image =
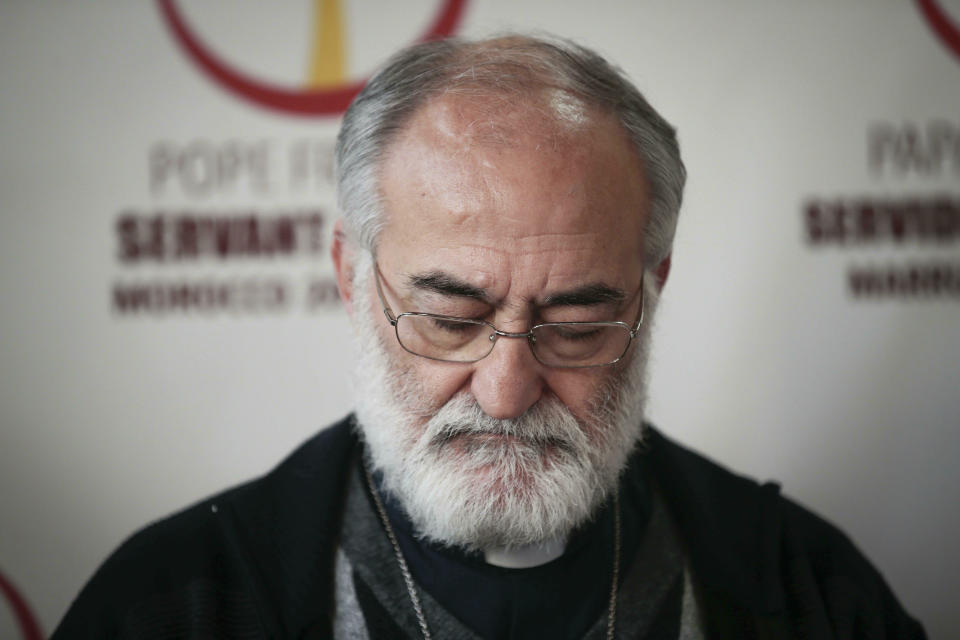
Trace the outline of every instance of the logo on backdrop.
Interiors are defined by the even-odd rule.
[[[12,583],[0,571],[0,601],[6,604],[12,612],[23,640],[43,640],[43,635],[39,625],[26,600],[16,589]]]
[[[960,300],[960,261],[956,250],[960,240],[960,199],[955,190],[956,180],[960,175],[960,122],[952,114],[939,118],[877,121],[868,125],[866,133],[866,169],[871,178],[887,188],[884,193],[834,194],[807,198],[801,207],[806,244],[820,251],[842,250],[855,259],[847,266],[846,281],[848,295],[857,300]],[[916,0],[917,6],[937,38],[960,60],[960,0]]]
[[[333,138],[321,132],[293,138],[212,138],[201,130],[186,139],[161,139],[145,150],[145,174],[149,192],[142,203],[119,206],[112,226],[118,275],[110,290],[111,310],[124,317],[249,315],[280,314],[294,311],[319,312],[339,306],[338,290],[333,275],[322,273],[330,221],[334,215]],[[257,78],[229,61],[199,36],[178,0],[157,0],[158,7],[176,42],[203,73],[233,95],[260,107],[287,114],[312,117],[341,115],[366,80],[349,76],[343,0],[314,0],[308,75],[302,87],[283,86],[269,79]],[[452,36],[458,26],[468,0],[437,0],[420,41]]]
[[[944,7],[943,0],[916,0],[918,6],[933,31],[946,46],[952,51],[954,55],[960,58],[960,27],[952,15],[960,15],[960,9],[949,10]]]
[[[283,87],[252,77],[220,57],[204,43],[186,21],[175,0],[158,0],[162,14],[178,43],[194,63],[223,88],[247,101],[272,110],[303,116],[339,115],[344,112],[352,99],[363,87],[365,80],[351,80],[347,78],[345,59],[345,37],[340,0],[315,0],[313,44],[307,88]],[[455,32],[468,0],[443,0],[431,24],[418,40],[425,41],[450,36]]]

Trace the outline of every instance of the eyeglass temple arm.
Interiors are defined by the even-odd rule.
[[[383,311],[391,326],[396,326],[397,322],[397,319],[386,301],[382,289],[379,272],[379,266],[375,258],[374,261],[374,269],[375,283],[378,295],[383,308]]]
[[[644,284],[645,270],[641,276],[640,291],[641,301],[638,319],[634,327],[630,332],[631,340],[635,337],[641,326],[644,320],[645,302],[645,288]]]

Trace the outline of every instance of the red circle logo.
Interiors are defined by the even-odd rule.
[[[44,640],[40,626],[26,600],[16,589],[12,583],[0,571],[0,595],[7,603],[13,614],[24,640]]]
[[[917,4],[933,31],[946,46],[952,51],[954,55],[960,58],[960,29],[951,16],[936,0],[916,0]]]
[[[364,86],[365,80],[346,82],[320,88],[296,89],[279,86],[256,79],[236,68],[215,54],[188,25],[174,0],[158,0],[160,10],[175,39],[195,64],[224,89],[245,100],[271,110],[302,116],[338,115],[344,112],[354,97]],[[444,0],[427,31],[420,36],[419,42],[446,37],[454,33],[461,19],[468,0]]]

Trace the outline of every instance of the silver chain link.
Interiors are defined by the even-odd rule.
[[[614,549],[613,572],[609,605],[608,610],[607,640],[613,640],[615,632],[616,610],[617,595],[619,578],[619,572],[621,541],[621,531],[619,497],[619,487],[614,494]]]
[[[373,482],[372,476],[365,463],[364,469],[369,487],[377,510],[393,548],[422,632],[425,640],[431,640],[431,635],[415,587],[412,576],[406,563],[391,525]]]

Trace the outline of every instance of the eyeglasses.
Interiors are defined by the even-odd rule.
[[[402,348],[411,354],[433,360],[458,363],[470,363],[478,361],[490,354],[499,338],[526,339],[535,359],[545,366],[560,368],[585,368],[614,365],[626,355],[643,322],[644,301],[642,277],[640,287],[640,307],[636,323],[632,326],[620,321],[596,322],[557,322],[538,324],[525,333],[516,333],[501,331],[488,321],[419,312],[406,312],[395,315],[384,297],[378,263],[374,262],[374,272],[377,291],[386,317],[395,330],[397,339]]]

